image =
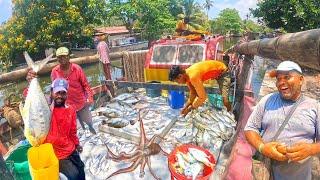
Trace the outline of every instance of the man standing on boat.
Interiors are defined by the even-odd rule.
[[[175,65],[171,67],[169,74],[169,80],[176,82],[180,84],[187,84],[190,91],[188,100],[181,112],[182,115],[186,115],[193,109],[195,109],[204,104],[204,103],[207,98],[207,94],[204,87],[203,82],[210,79],[216,79],[219,85],[219,86],[223,100],[224,105],[229,112],[231,109],[231,105],[228,99],[228,95],[231,81],[227,66],[222,62],[214,60],[207,60],[200,62],[194,64],[185,70],[180,67]]]
[[[67,80],[69,84],[68,97],[66,103],[71,106],[76,110],[77,117],[83,129],[85,129],[84,121],[88,125],[89,129],[92,134],[97,134],[93,127],[92,122],[92,117],[90,112],[89,107],[93,102],[93,95],[90,86],[84,73],[82,68],[78,65],[70,62],[70,56],[69,49],[65,47],[61,47],[57,49],[56,54],[57,60],[58,58],[59,65],[58,65],[52,69],[51,76],[52,81],[58,78],[63,78]],[[27,76],[27,80],[30,82],[32,78],[36,77],[35,71],[29,70]]]
[[[248,120],[245,129],[245,136],[250,144],[265,157],[271,159],[271,173],[274,180],[281,179],[304,179],[311,180],[312,160],[311,156],[316,155],[320,153],[320,104],[314,99],[309,98],[302,95],[301,90],[304,80],[301,68],[295,63],[291,61],[284,61],[279,64],[276,70],[271,72],[270,76],[276,78],[276,84],[278,92],[272,93],[262,98],[256,106]]]
[[[103,69],[106,80],[111,80],[111,67],[109,55],[110,51],[108,44],[106,42],[107,34],[103,32],[98,32],[100,31],[96,32],[95,32],[94,36],[96,37],[99,42],[98,43],[97,48],[97,52],[99,56],[99,59],[102,64]]]
[[[189,21],[190,23],[190,18],[188,17],[184,17],[183,19],[178,21],[176,25],[176,30],[175,30],[177,33],[177,35],[182,36],[186,36],[192,34],[192,33],[194,29],[190,26]]]
[[[53,147],[55,154],[59,160],[59,172],[63,173],[69,180],[85,180],[84,164],[81,160],[79,155],[82,151],[82,148],[79,144],[79,140],[77,136],[76,119],[76,113],[74,109],[66,104],[67,94],[68,88],[69,86],[67,80],[60,78],[56,78],[53,82],[51,86],[51,99],[53,100],[52,109],[52,114],[50,127],[45,143],[51,143]]]

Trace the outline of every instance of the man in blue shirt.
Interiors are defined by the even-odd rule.
[[[297,179],[311,179],[311,174],[312,162],[310,157],[320,152],[320,143],[318,143],[320,136],[320,105],[316,100],[306,97],[304,97],[293,113],[290,119],[277,139],[272,142],[273,138],[288,114],[290,110],[294,105],[302,96],[301,89],[304,79],[301,68],[295,63],[291,61],[283,61],[271,74],[272,77],[276,77],[276,84],[278,91],[262,98],[255,108],[250,117],[244,130],[248,142],[265,156],[272,159],[272,173],[274,179],[288,180]]]

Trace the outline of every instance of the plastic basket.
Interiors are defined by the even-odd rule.
[[[222,109],[224,105],[223,102],[222,96],[219,94],[208,94],[208,98],[211,105],[212,105],[216,108],[218,109]],[[229,102],[233,102],[234,97],[233,96],[229,96],[229,98],[228,96]]]
[[[171,175],[171,179],[174,180],[174,179],[179,180],[187,180],[192,179],[192,177],[188,177],[175,171],[174,164],[177,162],[176,155],[177,152],[187,153],[188,152],[188,148],[193,148],[198,149],[206,153],[210,162],[215,164],[215,159],[214,157],[208,150],[198,146],[191,144],[184,144],[180,146],[178,146],[169,154],[168,159],[168,164]],[[208,180],[213,172],[214,172],[214,168],[213,168],[206,166],[205,166],[203,171],[203,175],[201,176],[199,175],[195,178],[198,180]]]

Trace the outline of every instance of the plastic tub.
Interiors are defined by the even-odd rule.
[[[29,159],[30,170],[31,176],[33,180],[58,180],[59,178],[59,162],[55,154],[53,149],[52,144],[48,143],[44,144],[43,144],[38,147],[31,147],[28,151],[28,161]]]
[[[146,88],[146,93],[148,97],[157,97],[161,96],[161,89],[159,88]],[[151,82],[147,82],[150,83],[161,83],[158,81],[149,81]]]
[[[198,149],[206,153],[210,162],[215,164],[215,159],[214,157],[208,150],[198,146],[191,144],[184,144],[180,146],[178,146],[169,154],[168,159],[168,164],[171,175],[171,180],[187,180],[192,179],[192,177],[188,177],[176,172],[174,166],[173,166],[176,162],[177,161],[176,157],[176,153],[179,152],[186,153],[188,152],[188,148],[193,148]],[[209,166],[204,166],[203,175],[199,175],[195,178],[198,180],[208,180],[213,172],[214,172],[214,168],[208,167]]]
[[[14,176],[16,180],[31,180],[31,176],[30,175],[28,162],[27,153],[28,149],[32,146],[29,144],[27,144],[19,147],[10,154],[6,160],[7,167],[8,166],[12,166],[8,168],[13,171]]]
[[[168,101],[169,105],[172,109],[178,109],[183,107],[184,105],[185,100],[185,96],[184,91],[176,91],[173,90],[169,91]]]

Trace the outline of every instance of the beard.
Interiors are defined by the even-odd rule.
[[[64,107],[65,105],[65,100],[60,99],[58,102],[58,100],[54,100],[54,107]]]

